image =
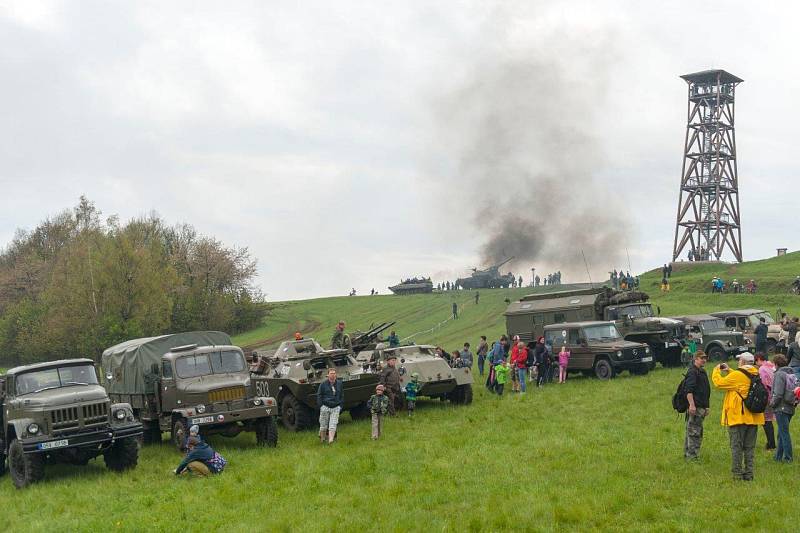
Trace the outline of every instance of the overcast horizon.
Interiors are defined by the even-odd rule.
[[[346,294],[354,286],[361,295],[375,288],[383,295],[402,278],[429,274],[435,282],[454,279],[481,265],[490,225],[518,209],[531,208],[531,198],[552,198],[559,208],[552,227],[564,228],[594,206],[612,211],[616,250],[581,244],[595,282],[614,267],[646,272],[671,259],[686,120],[686,85],[679,75],[719,67],[745,80],[736,91],[736,129],[744,260],[773,257],[777,247],[800,248],[800,236],[789,228],[794,197],[782,190],[796,182],[791,143],[799,78],[790,68],[799,43],[793,24],[796,4],[713,3],[675,2],[658,6],[637,2],[413,2],[401,4],[303,2],[291,5],[267,2],[0,2],[0,181],[3,187],[0,246],[6,247],[17,229],[30,229],[87,196],[103,214],[128,219],[156,211],[170,224],[186,222],[229,245],[246,246],[258,261],[258,282],[270,301]],[[552,236],[546,256],[535,264],[516,264],[513,270],[528,281],[531,272],[567,271],[564,282],[585,281],[587,272],[572,237]],[[565,180],[590,198],[589,204],[571,203]],[[531,105],[517,110],[521,91],[531,89]],[[504,139],[485,153],[480,150],[496,136]],[[531,168],[518,178],[514,172],[529,161]],[[517,162],[510,170],[504,166],[506,154]],[[488,121],[492,129],[472,134]],[[527,123],[536,135],[523,135]],[[521,71],[527,81],[516,86]]]

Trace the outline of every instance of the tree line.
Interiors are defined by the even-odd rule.
[[[190,330],[218,330],[235,333],[256,327],[267,313],[267,306],[259,289],[253,285],[257,265],[246,248],[228,247],[214,238],[201,235],[189,224],[169,226],[155,213],[121,224],[116,215],[103,219],[94,204],[82,196],[78,205],[46,220],[32,231],[18,230],[12,241],[0,254],[0,364],[15,365],[62,358],[83,357],[97,359],[104,348],[129,339]]]

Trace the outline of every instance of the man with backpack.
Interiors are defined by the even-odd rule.
[[[686,433],[684,447],[684,458],[689,459],[697,459],[702,442],[703,434],[703,422],[708,413],[710,405],[710,386],[708,377],[704,367],[707,361],[707,355],[703,353],[696,353],[689,369],[684,379],[682,394],[685,394],[688,405],[686,412]]]
[[[764,424],[764,413],[768,400],[768,394],[760,379],[757,369],[754,365],[754,356],[747,351],[738,356],[738,368],[733,370],[725,363],[716,366],[712,373],[712,381],[717,388],[725,391],[722,410],[721,423],[728,429],[732,458],[732,472],[734,480],[753,481],[754,453],[759,426]]]

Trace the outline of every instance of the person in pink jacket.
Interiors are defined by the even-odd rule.
[[[559,383],[565,383],[567,376],[567,370],[569,361],[571,354],[565,343],[558,354],[559,376]]]

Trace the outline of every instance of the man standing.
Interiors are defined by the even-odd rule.
[[[484,372],[485,362],[489,347],[487,341],[486,336],[482,335],[477,351],[478,365],[479,375],[483,376]]]
[[[480,295],[478,291],[476,291],[475,296],[475,304],[477,305],[479,303],[479,299]]]
[[[379,384],[383,385],[389,399],[389,413],[392,417],[396,415],[397,404],[400,394],[400,374],[396,367],[397,357],[392,354],[387,361],[387,366],[383,368],[380,375]]]
[[[452,307],[452,318],[454,319],[458,319],[458,306],[456,302],[453,302]]]
[[[765,317],[761,317],[759,325],[754,330],[755,335],[756,353],[765,354],[767,350],[767,340],[768,328],[765,321]]]
[[[400,344],[400,340],[399,338],[394,330],[393,329],[387,339],[388,345],[389,343],[389,348],[394,348],[399,346]]]
[[[340,320],[337,325],[331,341],[331,349],[346,349],[351,350],[352,348],[350,339],[348,335],[344,333],[345,325],[345,320]]]
[[[465,341],[463,349],[460,353],[461,365],[471,369],[473,364],[473,355],[470,349],[470,343]]]
[[[686,414],[686,433],[684,447],[684,458],[689,459],[697,459],[702,442],[703,434],[703,423],[710,406],[710,386],[708,377],[704,367],[707,360],[707,355],[703,353],[696,353],[693,362],[686,375],[684,386],[689,407]]]
[[[332,443],[335,438],[338,425],[338,421],[343,403],[343,389],[342,380],[336,377],[336,370],[333,368],[329,368],[326,380],[322,382],[318,388],[317,395],[317,400],[320,411],[320,443]]]
[[[745,352],[738,356],[738,367],[735,371],[731,371],[726,363],[722,363],[714,368],[712,375],[712,381],[717,388],[725,391],[721,420],[721,424],[728,428],[732,458],[732,472],[734,480],[752,481],[754,474],[754,451],[756,444],[758,426],[764,425],[764,413],[752,413],[744,404],[744,399],[748,396],[752,378],[758,379],[758,370],[753,366],[754,358],[751,353]]]

